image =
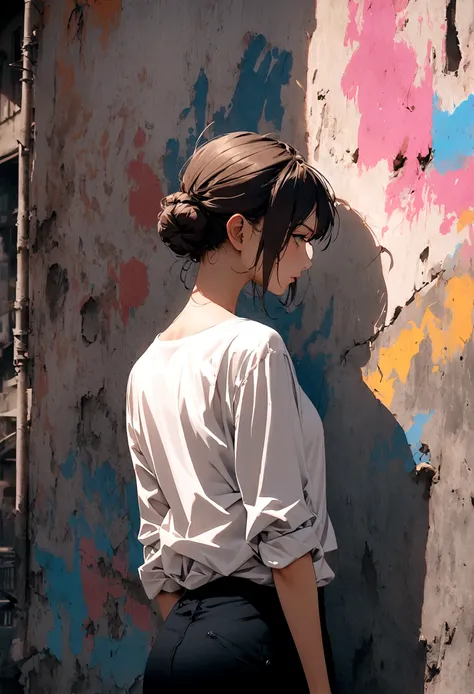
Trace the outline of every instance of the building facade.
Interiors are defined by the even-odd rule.
[[[23,3],[15,1],[3,4],[0,13],[0,591],[0,690],[9,691],[17,670],[11,660],[10,651],[14,630],[14,609],[15,587],[14,550],[16,451],[16,376],[14,366],[13,341],[14,310],[16,275],[16,249],[17,241],[16,220],[18,201],[18,133],[21,104],[21,46],[23,27]]]
[[[34,374],[30,461],[30,565],[29,658],[22,671],[27,693],[139,693],[141,676],[158,620],[137,582],[137,568],[141,561],[134,480],[124,432],[124,392],[130,366],[186,300],[179,264],[158,241],[155,226],[161,196],[176,189],[179,171],[208,123],[215,134],[242,129],[278,133],[297,147],[328,177],[340,199],[340,232],[327,251],[318,254],[300,302],[290,312],[271,304],[268,318],[245,295],[238,311],[273,323],[287,341],[302,385],[324,419],[328,468],[328,503],[341,548],[332,561],[338,577],[324,594],[338,691],[344,694],[471,693],[474,663],[472,642],[474,495],[472,417],[474,387],[471,376],[474,287],[472,267],[474,208],[473,190],[474,26],[471,1],[348,0],[257,3],[246,0],[205,1],[91,0],[87,3],[45,1],[35,82],[36,104],[31,255],[31,353]]]

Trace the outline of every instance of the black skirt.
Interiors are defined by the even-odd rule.
[[[196,694],[200,692],[225,694],[226,692],[307,694],[308,689],[297,651],[283,613],[275,588],[256,584],[247,579],[221,578],[193,591],[186,591],[170,613],[155,641],[148,659],[144,679],[143,694]]]

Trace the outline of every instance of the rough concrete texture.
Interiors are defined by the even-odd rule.
[[[45,694],[138,692],[150,642],[158,623],[136,579],[142,552],[136,540],[138,521],[134,482],[124,434],[124,390],[130,366],[186,299],[178,264],[158,242],[154,226],[162,194],[176,188],[177,174],[204,127],[213,120],[215,133],[238,129],[279,132],[311,158],[352,208],[342,208],[340,234],[327,251],[316,255],[313,272],[300,293],[305,302],[288,313],[274,302],[268,319],[245,296],[239,308],[243,314],[271,321],[288,340],[302,384],[324,417],[327,442],[329,502],[341,549],[333,561],[338,576],[325,595],[338,691],[347,694],[467,694],[472,693],[474,488],[470,418],[474,280],[472,275],[474,138],[472,1],[340,0],[329,3],[304,0],[289,8],[287,2],[102,0],[46,2],[36,85],[36,148],[33,184],[36,214],[32,244],[32,353],[34,360],[34,398],[31,440],[31,602],[28,639],[34,654],[23,669],[26,691]],[[423,463],[434,466],[434,476],[415,469]]]

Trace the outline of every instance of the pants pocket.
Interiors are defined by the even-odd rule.
[[[240,662],[246,666],[255,669],[262,670],[270,668],[271,664],[271,660],[263,655],[254,653],[237,644],[221,634],[219,634],[214,631],[207,631],[207,637],[213,640],[223,648],[229,652]]]

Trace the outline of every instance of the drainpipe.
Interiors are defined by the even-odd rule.
[[[29,319],[29,250],[31,150],[32,138],[33,74],[32,58],[33,34],[33,0],[24,0],[24,27],[22,51],[21,102],[19,144],[19,177],[17,235],[17,268],[14,341],[14,363],[17,375],[16,464],[16,498],[15,533],[17,612],[17,632],[12,655],[16,661],[26,656],[27,601],[28,567],[28,483],[29,479],[28,454],[28,341]]]

